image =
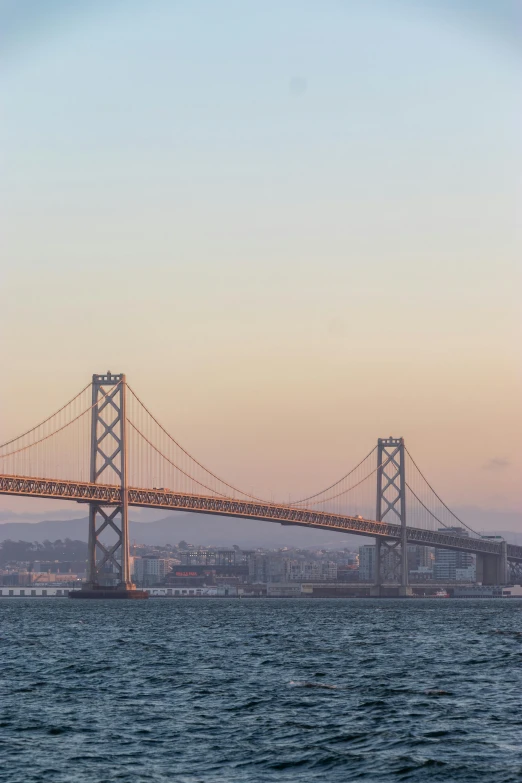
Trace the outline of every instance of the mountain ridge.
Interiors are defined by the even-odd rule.
[[[134,520],[132,513],[129,523],[130,541],[137,544],[160,545],[178,543],[181,539],[196,545],[221,546],[231,546],[235,544],[244,548],[313,547],[326,547],[333,548],[356,547],[369,541],[368,537],[320,530],[311,530],[301,527],[280,526],[276,523],[179,512],[151,521]],[[0,541],[8,539],[30,541],[54,540],[68,538],[87,542],[88,530],[88,517],[48,520],[33,522],[12,521],[0,523]],[[522,544],[522,535],[519,515],[514,512],[483,512],[479,516],[475,510],[475,529],[484,534],[503,535],[509,542]]]

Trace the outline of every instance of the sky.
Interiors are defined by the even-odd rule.
[[[1,336],[0,443],[41,420],[84,387],[94,372],[121,372],[168,429],[207,466],[250,492],[286,497],[320,489],[345,473],[383,436],[404,436],[411,453],[443,497],[456,506],[521,512],[521,215],[520,6],[510,1],[321,0],[117,1],[0,1],[2,68],[0,74],[0,332]],[[49,509],[49,505],[1,497],[0,510]]]

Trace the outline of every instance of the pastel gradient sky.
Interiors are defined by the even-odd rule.
[[[181,442],[221,474],[255,492],[285,496],[319,488],[339,477],[382,436],[403,434],[412,453],[448,502],[504,510],[521,510],[521,208],[520,20],[515,1],[438,2],[398,0],[237,0],[0,2],[3,60],[0,81],[1,216],[0,325],[2,339],[1,442],[43,418],[87,383],[93,372],[124,371],[140,395]],[[1,508],[18,508],[17,501],[0,501]]]

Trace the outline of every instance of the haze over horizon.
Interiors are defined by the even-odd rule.
[[[0,443],[47,417],[88,382],[93,372],[122,371],[169,431],[205,464],[249,492],[284,499],[320,489],[345,474],[383,435],[401,435],[443,499],[459,508],[522,513],[520,313],[520,56],[510,31],[516,20],[516,3],[444,3],[376,2],[286,2],[200,4],[94,2],[87,7],[55,1],[45,4],[0,2],[4,55],[0,86],[1,207],[5,226],[1,242],[0,324],[3,334]],[[2,497],[0,511],[47,514],[65,504]]]
[[[374,539],[353,534],[341,534],[335,531],[292,528],[264,521],[216,517],[180,512],[149,512],[132,508],[129,517],[129,535],[133,544],[159,545],[176,544],[183,540],[196,546],[231,547],[235,544],[244,549],[293,547],[297,548],[356,549],[363,544],[371,544]],[[47,521],[26,517],[8,518],[0,511],[0,542],[10,539],[14,540],[35,541],[72,539],[88,542],[88,522],[85,513],[68,519],[58,512],[55,518],[49,515]],[[475,509],[458,509],[457,513],[473,525],[477,533],[501,535],[511,544],[522,544],[522,533],[519,514],[506,512],[489,513]]]

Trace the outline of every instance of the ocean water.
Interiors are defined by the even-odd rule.
[[[490,781],[500,783],[522,781],[522,602],[515,600],[221,600],[217,599],[77,602],[57,599],[1,599],[0,604],[0,781],[12,783],[97,783],[103,781],[202,783],[251,783],[327,781],[416,782]]]

